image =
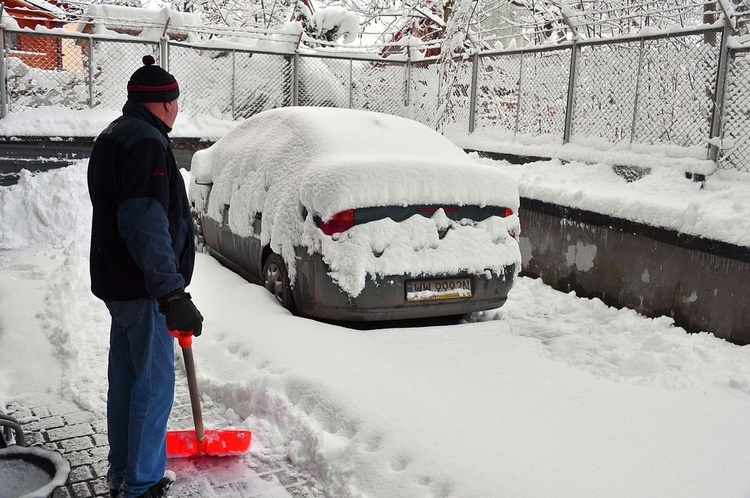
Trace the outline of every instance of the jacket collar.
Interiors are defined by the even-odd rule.
[[[127,100],[122,110],[124,116],[133,117],[143,120],[154,127],[162,133],[167,140],[169,140],[168,133],[173,129],[168,126],[159,118],[152,113],[138,102]]]

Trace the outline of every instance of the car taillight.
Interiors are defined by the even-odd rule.
[[[508,232],[511,237],[517,241],[519,240],[519,238],[518,233],[516,229],[512,229],[508,231]],[[513,215],[514,213],[512,209],[507,207],[505,207],[503,217],[508,217]]]
[[[324,222],[322,221],[318,222],[318,227],[327,235],[332,235],[335,233],[339,233],[344,232],[354,226],[354,209],[350,209],[334,214],[331,218]]]

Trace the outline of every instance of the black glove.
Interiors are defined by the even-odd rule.
[[[159,311],[165,315],[167,328],[170,331],[174,331],[186,333],[192,331],[193,336],[197,337],[201,335],[203,318],[201,314],[192,301],[189,293],[180,290],[162,297],[158,299],[159,305]]]

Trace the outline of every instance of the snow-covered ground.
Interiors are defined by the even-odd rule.
[[[708,334],[689,335],[666,318],[652,319],[552,290],[536,280],[520,278],[504,308],[470,316],[458,325],[358,331],[291,316],[261,287],[249,284],[204,254],[198,254],[195,278],[189,290],[205,317],[205,333],[193,343],[203,396],[228,407],[222,425],[250,428],[255,434],[251,458],[278,453],[315,477],[329,496],[414,497],[420,496],[615,497],[750,497],[750,424],[750,349],[727,343]],[[105,413],[108,314],[105,307],[90,294],[87,262],[90,210],[85,181],[86,160],[69,167],[36,175],[25,173],[17,186],[0,188],[0,405],[27,392],[55,391],[97,413]],[[656,216],[654,205],[665,211],[664,222],[708,231],[715,222],[724,227],[714,235],[747,244],[748,183],[742,179],[712,176],[703,189],[666,167],[660,181],[627,184],[603,161],[595,164],[551,162],[517,166],[499,161],[490,163],[519,177],[522,195],[536,193],[545,200],[569,199],[585,209],[628,204],[632,216]],[[71,118],[69,130],[58,125],[53,134],[89,135],[87,126],[107,125],[111,115],[86,126]],[[174,132],[189,137],[201,123],[177,124]],[[20,134],[3,118],[0,134]],[[38,123],[33,134],[47,133]]]

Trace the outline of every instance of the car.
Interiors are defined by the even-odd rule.
[[[285,107],[262,112],[246,119],[208,148],[195,153],[191,163],[189,190],[198,246],[251,282],[264,285],[284,308],[302,316],[335,321],[378,321],[460,315],[503,306],[521,266],[518,186],[516,180],[490,164],[481,164],[441,134],[414,120],[370,111],[315,107]]]

